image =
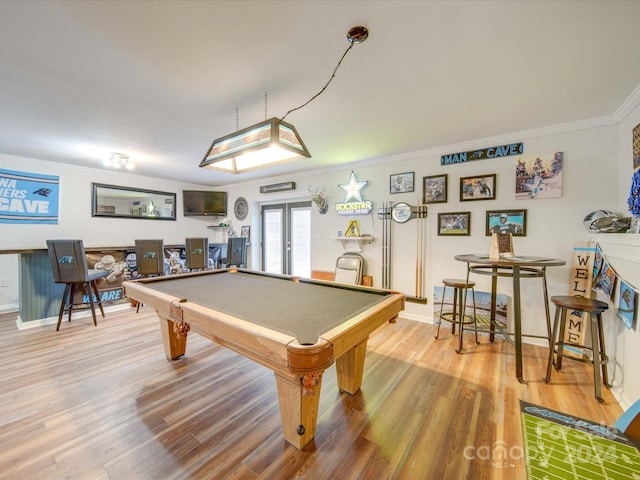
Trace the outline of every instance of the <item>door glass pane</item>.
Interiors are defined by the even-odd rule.
[[[279,209],[277,210],[265,209],[263,217],[264,227],[263,247],[264,263],[264,272],[283,274],[283,240],[282,236],[283,228],[283,210]]]
[[[309,207],[291,208],[291,274],[295,276],[306,277],[311,277],[310,260],[310,229],[311,211]]]

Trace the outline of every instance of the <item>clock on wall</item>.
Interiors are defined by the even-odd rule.
[[[234,207],[234,213],[236,217],[239,221],[243,221],[247,217],[248,211],[248,204],[247,200],[243,197],[239,197],[235,202]]]

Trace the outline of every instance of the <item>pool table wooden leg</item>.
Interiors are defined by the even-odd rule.
[[[355,394],[361,387],[364,369],[367,342],[366,338],[336,359],[336,366],[338,385],[340,391],[351,394]]]
[[[163,318],[159,315],[159,319],[165,353],[168,358],[172,360],[177,359],[185,354],[187,337],[186,335],[177,335],[174,330],[174,321]]]
[[[296,448],[301,449],[312,440],[315,434],[323,371],[303,376],[296,376],[283,375],[275,373],[284,439]]]

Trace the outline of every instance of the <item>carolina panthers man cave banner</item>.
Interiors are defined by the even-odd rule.
[[[22,224],[27,223],[58,224],[59,180],[59,176],[41,175],[0,169],[0,223]]]

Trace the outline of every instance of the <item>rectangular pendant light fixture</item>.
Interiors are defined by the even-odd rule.
[[[214,140],[210,148],[199,166],[235,174],[284,163],[311,156],[294,126],[275,117],[225,136]]]
[[[255,125],[214,140],[208,151],[199,166],[234,174],[238,174],[260,168],[286,163],[304,158],[310,158],[311,155],[300,137],[294,126],[283,121],[287,115],[304,107],[324,92],[333,79],[344,58],[354,45],[364,42],[368,37],[368,28],[361,26],[357,26],[350,29],[347,35],[349,46],[345,51],[335,68],[332,75],[322,89],[305,103],[288,111],[282,118],[271,118]],[[236,128],[238,121],[238,109],[236,105]],[[265,118],[267,100],[265,91]]]

